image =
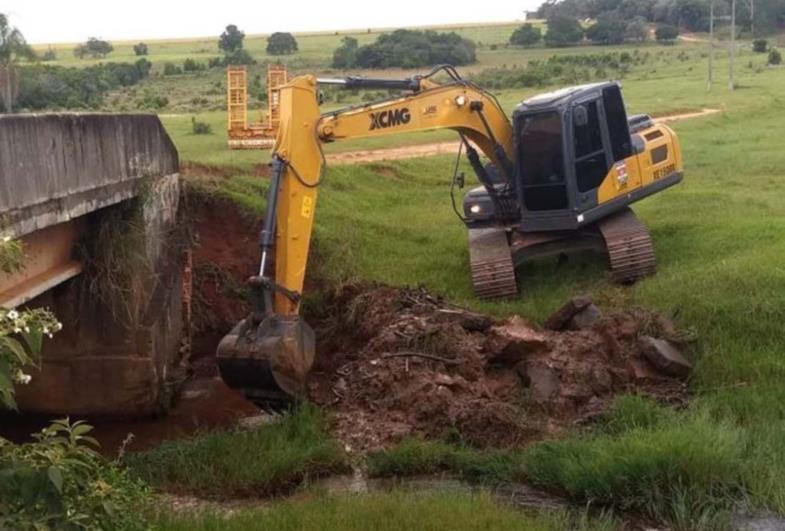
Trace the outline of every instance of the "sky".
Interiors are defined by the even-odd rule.
[[[542,0],[484,0],[480,3],[463,1],[441,2],[434,0],[384,0],[380,1],[334,0],[230,0],[226,1],[180,0],[2,0],[0,10],[10,16],[11,24],[20,29],[30,43],[81,42],[92,36],[109,40],[124,40],[210,36],[219,34],[227,24],[234,23],[249,35],[279,31],[297,32],[326,30],[403,27],[474,22],[514,21],[522,19],[524,10],[535,10]]]

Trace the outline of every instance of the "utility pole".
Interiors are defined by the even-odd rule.
[[[709,53],[708,74],[707,87],[707,91],[710,91],[712,87],[714,79],[713,78],[714,54],[714,0],[711,1],[710,8],[710,31],[709,46],[710,48]]]
[[[736,0],[732,0],[731,9],[732,9],[731,16],[731,39],[730,43],[729,66],[729,83],[728,87],[731,92],[735,89],[734,76],[734,69],[735,51],[736,53],[735,45],[736,23],[735,25],[736,5]]]

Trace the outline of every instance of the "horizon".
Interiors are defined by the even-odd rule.
[[[446,11],[443,5],[424,5],[416,0],[399,0],[395,11],[358,9],[352,0],[334,0],[329,4],[307,0],[294,0],[291,9],[269,16],[271,10],[258,3],[241,2],[230,10],[212,7],[201,10],[190,8],[183,2],[156,3],[151,0],[138,0],[133,5],[123,4],[107,8],[106,3],[95,0],[83,0],[76,5],[48,0],[8,0],[3,12],[8,15],[12,26],[16,26],[31,45],[59,45],[83,42],[92,37],[113,41],[196,39],[219,35],[227,25],[234,24],[249,36],[263,36],[279,31],[303,34],[337,31],[360,31],[367,29],[417,28],[469,24],[515,23],[523,20],[525,12],[536,9],[540,4],[540,0],[524,0],[513,5],[504,0],[488,0],[484,4],[481,17],[466,10]],[[62,20],[75,20],[72,24],[62,25]],[[183,23],[183,13],[188,13],[187,22]],[[87,12],[90,16],[77,16],[81,12]]]

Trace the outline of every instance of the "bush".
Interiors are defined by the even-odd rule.
[[[166,76],[178,75],[183,74],[183,69],[175,64],[166,62],[164,65],[164,69],[163,74]]]
[[[144,56],[148,55],[148,47],[145,42],[141,42],[133,46],[133,50],[136,56]]]
[[[768,57],[768,61],[767,61],[769,65],[777,65],[781,64],[782,60],[781,54],[776,48],[772,48],[769,52]]]
[[[212,134],[212,129],[210,124],[206,122],[198,121],[196,117],[192,117],[192,134],[197,135],[208,135]]]
[[[244,49],[239,49],[232,53],[225,56],[222,61],[224,66],[233,65],[250,65],[255,63],[255,61],[248,51]]]
[[[106,461],[94,449],[96,441],[87,435],[93,428],[81,422],[71,423],[66,419],[57,421],[34,436],[34,442],[16,445],[0,438],[0,529],[95,529],[140,530],[149,528],[143,517],[150,490],[140,481],[133,479],[116,463]]]
[[[334,51],[333,55],[332,66],[335,68],[342,68],[340,69],[352,68],[356,63],[356,57],[359,46],[357,38],[347,36],[342,38],[341,45]]]
[[[388,68],[392,67],[415,68],[445,63],[456,65],[470,64],[476,61],[476,48],[473,42],[454,33],[439,33],[432,31],[397,30],[391,33],[380,35],[374,43],[357,48],[353,40],[344,39],[342,46],[334,53],[334,60],[338,57],[339,65],[333,64],[335,68]]]
[[[542,39],[542,32],[540,28],[536,27],[529,23],[525,23],[514,31],[509,40],[510,44],[521,46],[531,46],[539,43]]]
[[[56,60],[57,58],[56,52],[52,48],[48,48],[41,56],[41,61],[45,62],[52,61]]]
[[[631,41],[642,42],[646,41],[648,39],[649,29],[645,18],[640,17],[636,17],[626,25],[624,33],[624,38]]]
[[[152,91],[145,91],[141,98],[137,100],[136,105],[138,109],[155,111],[160,110],[168,106],[169,102],[168,98],[151,92]]]
[[[69,68],[42,64],[22,67],[18,105],[22,108],[31,110],[46,109],[93,109],[101,106],[105,92],[121,87],[132,86],[148,76],[151,63],[142,57],[135,64],[125,63],[104,63],[83,68]]]
[[[768,49],[768,41],[765,39],[757,39],[753,41],[753,51],[757,53],[765,53]]]
[[[673,44],[679,35],[679,31],[677,27],[670,25],[665,24],[661,24],[656,27],[655,36],[657,41],[664,44]]]
[[[191,58],[186,58],[183,64],[183,72],[191,72],[202,71],[207,68],[205,64],[197,61]]]
[[[586,32],[586,37],[594,43],[606,45],[623,43],[626,27],[625,23],[619,20],[606,19],[602,19],[590,27]]]
[[[208,68],[215,68],[224,66],[224,62],[223,58],[217,57],[212,57],[208,59]]]
[[[275,32],[267,40],[266,52],[270,55],[288,55],[298,51],[298,46],[297,41],[291,33],[281,32]]]
[[[583,37],[583,30],[580,24],[576,18],[567,16],[557,15],[548,19],[547,26],[548,28],[544,38],[546,45],[550,47],[562,47],[574,45],[580,43]]]

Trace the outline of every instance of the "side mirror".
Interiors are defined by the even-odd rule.
[[[588,125],[588,111],[584,105],[578,105],[573,108],[573,118],[574,126],[578,127],[582,127]]]

